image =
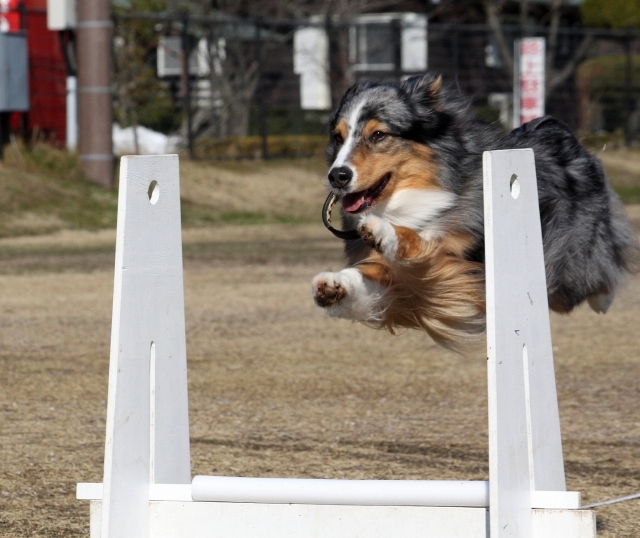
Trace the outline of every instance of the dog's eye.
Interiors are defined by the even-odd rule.
[[[344,140],[341,134],[339,133],[334,133],[333,136],[333,140],[334,144],[338,146],[343,144]]]
[[[370,137],[370,139],[373,143],[377,143],[382,141],[383,140],[387,137],[387,134],[381,131],[375,131]]]

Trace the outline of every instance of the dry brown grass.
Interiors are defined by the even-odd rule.
[[[181,160],[181,186],[183,223],[188,226],[267,223],[274,222],[310,222],[316,220],[325,194],[322,182],[324,167],[321,158],[290,160],[221,162]],[[22,148],[22,154],[7,150],[4,161],[0,161],[0,237],[43,234],[69,229],[96,230],[115,227],[117,192],[90,183],[82,174],[75,155],[37,143],[30,151]]]
[[[483,479],[487,477],[486,362],[482,353],[466,358],[441,350],[419,332],[407,332],[395,337],[351,323],[331,321],[311,302],[310,279],[318,270],[342,267],[341,245],[318,224],[300,226],[282,225],[193,229],[185,232],[185,276],[192,460],[192,472],[239,475],[374,478],[452,478]],[[9,537],[70,537],[88,534],[88,505],[73,498],[76,481],[101,481],[104,436],[112,286],[113,232],[66,232],[54,237],[0,239],[0,420],[2,424],[0,478],[0,534]],[[586,503],[640,491],[640,421],[637,408],[640,380],[639,339],[640,279],[634,279],[616,300],[610,313],[599,317],[583,307],[569,317],[552,316],[558,386],[568,487],[583,492]],[[636,537],[640,500],[598,509],[599,538]]]
[[[322,181],[323,173],[323,163],[319,159],[294,161],[219,163],[181,160],[181,195],[187,210],[186,218],[193,222],[197,216],[190,215],[188,210],[199,209],[204,215],[204,220],[224,223],[244,218],[247,222],[278,221],[315,221],[319,214],[319,210],[326,194]]]
[[[640,153],[636,150],[628,150],[624,149],[610,150],[606,150],[596,153],[604,165],[609,178],[615,185],[628,186],[636,186],[640,184]]]

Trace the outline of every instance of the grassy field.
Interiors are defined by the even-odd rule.
[[[317,271],[342,268],[341,245],[319,223],[323,167],[320,161],[209,164],[182,162],[186,318],[189,373],[192,474],[372,478],[484,479],[488,478],[486,416],[486,361],[482,349],[465,358],[439,349],[422,333],[410,331],[394,336],[354,324],[329,320],[310,300],[310,279]],[[44,164],[10,154],[0,169],[0,209],[4,221],[0,243],[0,446],[0,534],[10,538],[88,536],[88,504],[74,499],[76,481],[101,481],[103,459],[113,270],[115,194],[86,184],[66,155],[43,151]],[[582,491],[585,504],[640,491],[640,418],[637,408],[640,385],[640,278],[629,281],[606,316],[597,316],[585,307],[568,316],[551,316],[568,488]],[[599,538],[637,537],[640,500],[597,509]],[[634,156],[611,152],[604,161],[618,185],[636,186]],[[640,206],[627,207],[630,217],[640,229]]]
[[[182,224],[188,227],[216,226],[232,224],[308,223],[317,221],[325,193],[322,183],[327,167],[320,158],[311,159],[256,161],[181,161]],[[8,150],[0,167],[0,238],[25,235],[39,235],[66,230],[95,230],[115,227],[117,192],[93,185],[85,180],[79,170],[76,157],[60,150],[55,150],[43,144],[36,144],[29,152],[24,148]],[[603,163],[611,182],[626,204],[640,204],[640,152],[617,149],[597,152]]]
[[[215,163],[182,159],[181,166],[182,212],[184,226],[200,226],[234,224],[301,223],[317,221],[324,194],[322,183],[324,164],[321,159],[275,160],[264,163],[257,161],[230,161]],[[0,237],[46,234],[66,229],[94,230],[115,227],[117,204],[117,192],[96,186],[86,181],[79,170],[76,157],[60,150],[56,150],[39,143],[28,152],[25,148],[8,150],[4,162],[0,163]]]

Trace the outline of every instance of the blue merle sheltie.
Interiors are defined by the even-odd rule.
[[[596,312],[606,312],[624,273],[636,272],[638,252],[636,235],[623,210],[622,204],[607,182],[600,161],[584,149],[563,123],[550,117],[539,118],[509,133],[475,118],[467,101],[457,92],[444,88],[440,77],[429,74],[411,77],[402,83],[367,81],[355,84],[345,94],[330,121],[327,186],[333,198],[341,200],[343,228],[354,230],[344,243],[349,267],[338,272],[321,272],[312,281],[313,300],[333,317],[353,319],[377,328],[423,328],[438,344],[459,349],[485,328],[482,152],[496,149],[533,148],[537,175],[549,304],[555,312],[568,312],[585,300]]]

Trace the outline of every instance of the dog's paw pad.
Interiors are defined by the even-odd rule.
[[[325,308],[329,307],[339,302],[347,296],[347,290],[330,275],[325,273],[317,276],[312,283],[312,292],[314,300],[318,306]]]
[[[376,243],[376,238],[371,229],[362,223],[357,230],[359,235],[363,242],[372,248],[378,250],[380,245]]]
[[[374,215],[368,215],[362,218],[358,226],[357,230],[363,242],[387,258],[393,260],[396,256],[398,245],[398,241],[397,236],[393,227],[390,223]]]

